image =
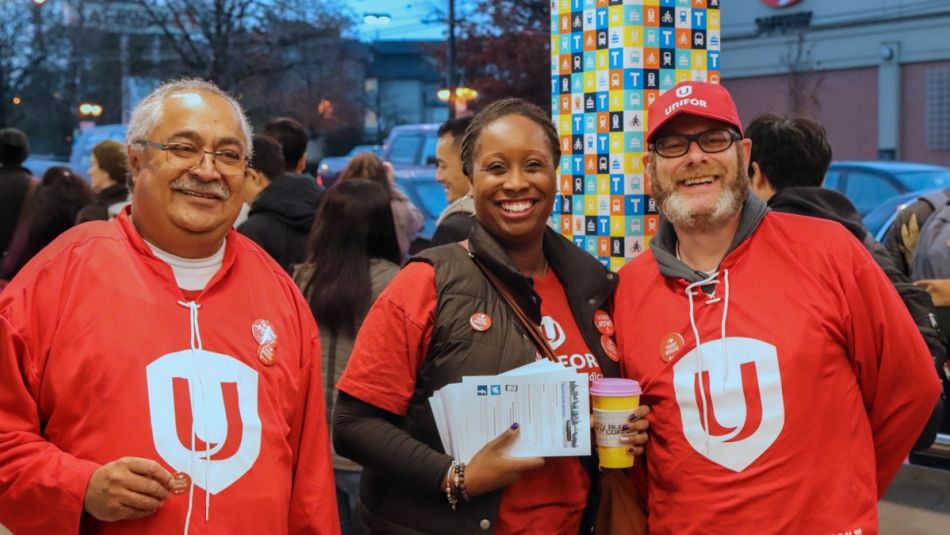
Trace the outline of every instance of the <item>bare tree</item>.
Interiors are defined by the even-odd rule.
[[[818,69],[817,62],[813,60],[811,54],[813,46],[806,41],[805,33],[800,30],[789,46],[788,52],[781,57],[781,63],[786,66],[788,73],[788,112],[793,113],[800,113],[814,115],[820,108],[819,90],[824,77]]]

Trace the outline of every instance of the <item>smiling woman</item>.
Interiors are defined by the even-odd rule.
[[[556,130],[544,110],[515,98],[493,103],[474,119],[462,139],[461,158],[464,171],[472,181],[477,220],[468,242],[449,244],[424,251],[396,276],[368,313],[340,383],[333,433],[337,452],[364,465],[359,522],[370,530],[397,533],[525,532],[554,533],[589,532],[588,494],[597,479],[596,461],[588,457],[514,458],[504,452],[518,438],[519,422],[504,422],[512,428],[482,448],[468,463],[445,454],[427,401],[433,392],[466,376],[497,374],[531,362],[544,355],[591,378],[618,374],[609,309],[616,278],[595,259],[546,226],[556,194],[556,165],[560,155]],[[631,440],[631,453],[639,453],[647,437],[639,432]],[[642,419],[629,425],[636,431],[644,431],[648,424]],[[531,331],[544,333],[533,341]]]

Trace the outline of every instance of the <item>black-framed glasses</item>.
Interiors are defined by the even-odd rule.
[[[724,128],[716,128],[693,134],[673,134],[660,137],[653,142],[649,144],[649,149],[666,158],[675,158],[687,154],[691,143],[695,141],[704,152],[710,154],[723,152],[730,148],[736,140],[740,139],[740,135],[735,130]]]
[[[201,164],[205,154],[211,155],[212,163],[220,174],[232,176],[244,174],[250,159],[238,151],[231,149],[224,149],[216,151],[207,151],[188,143],[168,143],[164,144],[146,140],[139,140],[136,143],[165,152],[167,163],[178,170],[190,170]]]

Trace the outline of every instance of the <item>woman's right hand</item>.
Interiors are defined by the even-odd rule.
[[[512,457],[506,454],[506,450],[516,438],[519,432],[518,424],[514,424],[510,428],[493,440],[482,447],[465,467],[464,474],[464,480],[465,490],[468,496],[473,497],[491,492],[509,485],[519,478],[524,471],[542,467],[544,463],[544,459],[540,457]]]

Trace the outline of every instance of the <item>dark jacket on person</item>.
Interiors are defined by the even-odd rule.
[[[27,169],[21,166],[0,166],[0,258],[5,254],[9,246],[30,188],[30,184],[35,180]]]
[[[426,250],[411,260],[434,265],[437,301],[435,322],[428,351],[419,371],[406,416],[394,422],[404,433],[389,428],[381,435],[379,427],[366,423],[365,416],[389,418],[393,415],[341,392],[333,429],[338,452],[358,461],[365,442],[385,443],[393,465],[413,467],[415,474],[405,477],[372,469],[364,463],[359,515],[362,527],[372,533],[414,534],[425,533],[483,533],[494,527],[503,489],[474,498],[454,511],[448,506],[445,496],[436,491],[452,460],[445,455],[428,400],[435,391],[468,375],[496,375],[536,360],[537,349],[512,310],[460,245],[452,244]],[[561,279],[573,317],[591,353],[596,356],[605,376],[618,376],[620,366],[606,355],[593,319],[596,310],[608,310],[618,278],[595,259],[552,230],[547,228],[542,242],[549,266]],[[501,245],[482,227],[476,223],[469,241],[470,252],[504,283],[530,319],[541,323],[540,299],[530,278],[521,275]],[[596,508],[590,503],[597,498],[596,464],[592,457],[581,460],[592,473],[590,497],[581,532],[589,531]],[[492,329],[475,334],[469,323],[473,299],[492,320]],[[418,448],[419,440],[430,448]]]
[[[440,216],[431,241],[431,246],[438,246],[462,241],[468,239],[475,222],[474,213],[474,202],[470,195],[466,195],[450,204]]]
[[[123,206],[129,202],[130,198],[129,193],[129,189],[125,183],[115,183],[101,190],[97,195],[96,200],[92,203],[82,208],[77,215],[76,220],[76,224],[94,220],[109,220],[117,216]],[[109,208],[113,206],[116,206],[111,210]]]
[[[947,360],[946,338],[936,327],[933,302],[928,291],[914,285],[907,275],[895,265],[888,250],[867,232],[856,209],[847,197],[835,191],[818,187],[790,187],[777,192],[767,203],[772,210],[837,221],[846,227],[855,237],[863,243],[894,286],[914,320],[929,349],[939,375],[946,386],[946,378],[942,376],[943,363]],[[933,443],[944,409],[942,400],[938,400],[938,405],[914,449],[925,449]]]
[[[238,231],[252,239],[273,257],[288,273],[292,273],[294,264],[304,262],[306,243],[324,189],[311,178],[297,175],[284,175],[274,181],[263,190],[251,206],[247,220],[238,227]]]

